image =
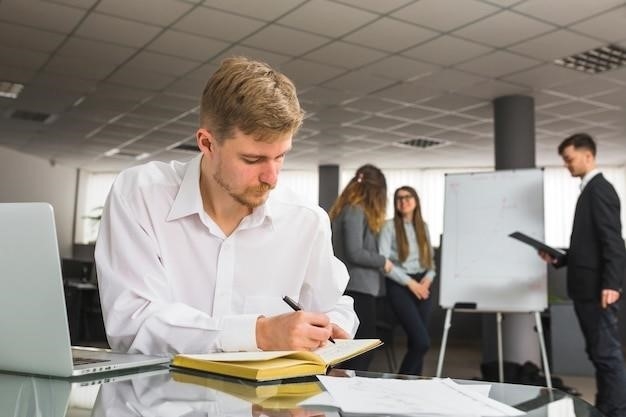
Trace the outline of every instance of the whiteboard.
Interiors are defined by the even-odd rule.
[[[471,308],[481,311],[504,312],[526,312],[541,311],[547,308],[547,268],[534,249],[508,236],[511,232],[520,231],[539,240],[544,239],[543,169],[525,169],[463,174],[447,174],[445,180],[444,224],[441,248],[440,305],[444,308]]]

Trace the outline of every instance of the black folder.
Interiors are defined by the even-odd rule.
[[[529,245],[539,251],[542,251],[547,253],[551,256],[556,259],[562,258],[565,254],[565,252],[559,249],[554,248],[523,233],[518,231],[516,231],[508,235],[511,237]]]

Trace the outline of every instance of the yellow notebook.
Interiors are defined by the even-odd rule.
[[[282,383],[274,384],[265,382],[260,384],[239,379],[216,376],[204,376],[179,372],[171,372],[172,378],[177,382],[194,384],[221,391],[254,404],[260,405],[264,408],[271,409],[290,409],[296,407],[298,403],[306,399],[323,391],[320,381],[308,381],[288,383]]]
[[[172,361],[172,366],[202,371],[258,381],[266,381],[279,379],[321,374],[326,373],[327,368],[382,345],[380,339],[337,339],[335,344],[329,343],[325,346],[313,352],[305,351],[270,351],[248,352],[230,352],[203,354],[177,354]]]

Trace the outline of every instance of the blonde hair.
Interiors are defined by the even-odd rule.
[[[376,233],[380,232],[385,221],[385,214],[387,198],[387,190],[385,177],[380,169],[370,164],[366,164],[358,169],[353,177],[333,204],[329,212],[331,220],[338,216],[342,209],[347,205],[359,206],[363,208],[369,228]]]
[[[232,57],[224,60],[208,81],[203,91],[200,109],[200,126],[210,131],[218,141],[231,137],[236,129],[247,135],[254,135],[260,140],[270,141],[282,134],[287,133],[295,134],[302,123],[304,114],[298,100],[295,87],[289,78],[262,62],[243,57]]]
[[[421,267],[428,269],[432,269],[432,249],[426,234],[426,228],[425,223],[422,217],[420,200],[416,191],[413,187],[407,186],[401,186],[394,193],[394,224],[396,235],[396,241],[399,261],[404,262],[408,256],[409,248],[409,244],[404,225],[404,221],[402,215],[397,209],[396,200],[397,196],[400,191],[407,191],[415,200],[416,206],[413,212],[412,223],[416,232]]]

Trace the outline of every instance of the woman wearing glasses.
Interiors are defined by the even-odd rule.
[[[394,191],[394,217],[386,222],[381,231],[379,238],[379,250],[382,255],[392,261],[393,267],[386,275],[387,296],[391,306],[407,335],[408,349],[400,367],[399,373],[418,375],[422,374],[423,358],[430,346],[430,339],[428,333],[428,323],[431,311],[430,286],[436,274],[433,259],[433,250],[431,245],[427,226],[423,219],[418,195],[413,187],[403,186]]]

